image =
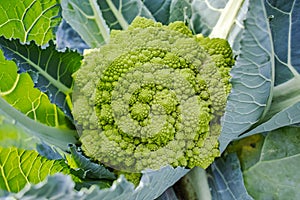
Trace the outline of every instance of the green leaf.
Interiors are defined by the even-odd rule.
[[[287,3],[275,3],[266,2],[265,4],[270,25],[273,41],[275,68],[275,86],[272,95],[274,95],[269,109],[254,129],[251,130],[242,136],[245,137],[257,133],[274,130],[282,127],[296,124],[300,122],[300,114],[299,116],[300,108],[300,73],[300,66],[299,59],[300,53],[297,42],[299,38],[299,35],[294,33],[300,30],[300,22],[296,20],[300,3],[299,1],[291,1]],[[278,29],[279,26],[283,28]]]
[[[277,1],[266,1],[265,4],[266,9],[270,22],[270,26],[274,43],[274,57],[276,65],[275,84],[277,86],[288,81],[292,79],[299,79],[300,65],[299,56],[300,52],[299,47],[299,42],[300,37],[298,33],[300,30],[299,12],[300,4],[299,0],[292,0],[287,2]]]
[[[18,149],[14,147],[10,148],[4,148],[0,147],[0,187],[10,192],[17,192],[21,190],[27,183],[38,183],[42,181],[47,175],[56,173],[58,172],[69,173],[69,169],[63,160],[47,160],[46,158],[39,156],[37,152],[32,150],[26,150]]]
[[[39,0],[41,1],[29,0],[24,1],[14,0],[7,1],[5,0],[0,0],[0,36],[3,36],[9,39],[11,38],[20,39],[21,42],[25,43],[34,40],[38,45],[42,45],[47,44],[50,40],[54,38],[54,29],[60,21],[59,13],[60,11],[59,0]]]
[[[300,123],[300,114],[299,116],[300,110],[300,102],[297,103],[289,107],[274,115],[271,119],[264,123],[256,127],[250,131],[243,135],[243,137],[245,137],[258,133],[266,132],[270,131],[287,126],[296,124]]]
[[[111,188],[98,191],[94,191],[93,194],[89,194],[85,199],[89,199],[96,196],[98,199],[107,200],[115,199],[122,200],[131,200],[150,199],[154,199],[156,198],[188,172],[188,170],[183,168],[179,167],[175,169],[169,166],[160,169],[156,171],[148,170],[142,171],[143,175],[141,179],[140,183],[138,187],[134,189],[134,185],[128,181],[122,176],[116,180]]]
[[[18,40],[8,40],[2,37],[0,39],[0,46],[2,49],[7,60],[13,59],[17,63],[20,72],[28,71],[30,75],[35,84],[35,87],[39,88],[43,92],[47,93],[51,101],[57,105],[70,117],[72,105],[71,100],[71,96],[73,85],[73,80],[72,75],[80,66],[80,62],[82,58],[78,53],[70,51],[63,52],[59,52],[55,50],[55,46],[52,41],[46,49],[39,47],[33,43],[26,45],[21,45]]]
[[[32,184],[28,185],[18,193],[11,193],[6,196],[8,197],[1,197],[0,195],[0,200],[15,199],[49,199],[53,198],[68,199],[85,199],[81,197],[85,195],[78,193],[74,189],[75,184],[70,176],[64,175],[60,173],[58,173],[52,176],[49,176],[43,181],[36,185]]]
[[[61,4],[62,8],[62,13],[63,17],[79,34],[86,43],[92,48],[99,47],[104,44],[109,40],[109,29],[103,17],[99,7],[96,0],[90,0],[87,2],[83,3],[79,0],[62,0]]]
[[[4,57],[2,51],[0,53],[0,95],[4,99],[15,108],[22,112],[27,116],[34,120],[47,125],[56,127],[67,128],[71,122],[69,120],[61,110],[55,105],[50,102],[47,96],[39,90],[35,88],[31,78],[29,74],[27,73],[18,74],[17,71],[18,70],[16,64],[12,61],[7,61]]]
[[[43,142],[41,144],[37,144],[36,147],[36,149],[41,156],[45,157],[50,160],[58,160],[63,159],[62,155],[66,155],[66,153],[64,152],[62,152],[54,146],[50,146]],[[70,164],[69,166],[71,167]]]
[[[300,119],[299,113],[300,95],[300,65],[299,58],[300,54],[298,41],[300,40],[299,34],[296,33],[300,31],[299,11],[300,5],[299,1],[294,0],[286,3],[280,2],[265,2],[267,11],[270,18],[270,25],[274,42],[273,46],[275,52],[274,56],[275,64],[275,86],[273,94],[273,101],[267,114],[263,121],[265,122],[250,133],[256,133],[262,129],[269,130],[273,130],[288,125],[299,123]],[[284,121],[278,121],[279,119]]]
[[[79,192],[74,189],[75,184],[68,175],[57,174],[53,176],[49,176],[47,180],[37,185],[30,185],[29,187],[25,187],[22,191],[16,194],[10,193],[8,197],[19,199],[33,199],[48,199],[60,197],[58,198],[63,199],[84,199],[88,200],[92,199],[111,200],[130,200],[153,199],[157,198],[160,194],[173,184],[181,177],[189,171],[183,168],[178,168],[174,169],[169,166],[161,169],[157,171],[144,171],[143,174],[140,185],[136,188],[122,176],[116,180],[111,188],[104,189],[100,190],[98,186],[94,185],[89,188],[82,188]]]
[[[194,8],[193,16],[191,16],[194,29],[196,33],[201,33],[207,36],[208,36],[216,25],[221,15],[223,10],[228,2],[229,1],[217,0],[218,1],[211,0],[207,1],[199,0],[195,0],[193,4],[193,10]]]
[[[98,0],[97,2],[99,5],[104,18],[110,29],[127,29],[129,23],[130,24],[136,16],[140,16],[154,19],[151,13],[141,0],[121,0],[123,1],[115,0]]]
[[[143,0],[144,5],[145,5],[152,14],[154,19],[166,25],[167,23],[168,25],[170,14],[170,6],[173,1],[174,0]]]
[[[128,194],[133,192],[133,184],[129,182],[123,177],[120,178],[116,181],[111,189],[100,190],[98,186],[94,185],[89,188],[82,188],[79,192],[75,188],[75,183],[73,182],[71,177],[60,173],[50,176],[42,182],[36,185],[31,184],[26,186],[23,190],[18,193],[9,193],[6,198],[0,198],[0,200],[6,200],[7,198],[16,199],[58,199],[56,198],[63,199],[73,199],[88,200],[93,199],[110,200],[114,199],[130,200],[127,198],[125,198]],[[122,196],[121,199],[117,197]]]
[[[221,134],[219,139],[221,151],[224,151],[227,145],[233,140],[237,139],[242,133],[246,131],[263,117],[267,109],[267,106],[271,99],[271,95],[273,81],[274,65],[272,44],[270,30],[268,24],[268,20],[262,0],[255,0],[250,4],[249,9],[245,23],[245,29],[241,41],[241,52],[237,59],[234,67],[231,72],[232,76],[232,90],[228,98],[226,109],[223,119],[223,125]]]
[[[77,141],[76,136],[77,138],[77,133],[75,130],[63,129],[52,127],[47,126],[31,119],[22,113],[17,110],[8,103],[0,96],[0,116],[11,124],[18,130],[23,131],[30,137],[38,138],[40,140],[49,144],[55,145],[63,150],[67,150],[68,143],[76,143]]]
[[[239,161],[237,156],[234,152],[225,156],[224,154],[221,158],[216,159],[214,163],[209,167],[208,171],[210,175],[208,180],[209,180],[210,187],[212,190],[212,199],[217,200],[237,199],[237,200],[241,199],[246,200],[251,200],[252,198],[247,192],[244,183]]]
[[[143,175],[141,179],[140,183],[136,189],[135,188],[134,198],[131,198],[136,200],[143,199],[154,199],[161,195],[164,191],[175,183],[182,177],[187,173],[189,172],[189,170],[182,167],[180,167],[174,168],[170,166],[166,166],[158,170],[146,170],[142,171]]]
[[[102,165],[101,165],[91,162],[88,158],[84,157],[81,153],[77,152],[75,144],[70,147],[70,151],[73,158],[79,168],[84,171],[85,178],[96,179],[107,179],[111,180],[116,179],[115,175],[107,169]]]
[[[108,42],[110,29],[127,29],[128,26],[136,16],[141,16],[158,20],[165,24],[169,21],[169,16],[171,0],[164,1],[154,0],[147,0],[143,1],[139,0],[125,0],[121,1],[113,0],[98,1],[94,0],[90,0],[88,4],[82,5],[80,1],[74,0],[62,0],[62,6],[64,19],[78,32],[86,43],[92,48],[99,47]]]
[[[300,159],[300,134],[299,136],[300,129],[295,127],[287,127],[271,132],[261,141],[258,141],[263,145],[255,144],[257,143],[252,144],[253,149],[244,150],[240,157],[243,167],[244,165],[243,173],[246,187],[251,196],[255,199],[297,199],[300,195],[299,189],[300,187],[300,175],[299,171]]]
[[[75,138],[77,134],[76,131],[68,130],[70,122],[63,112],[55,105],[51,104],[47,96],[39,90],[33,87],[33,83],[28,73],[17,74],[17,65],[12,61],[5,60],[1,50],[0,55],[0,99],[1,97],[0,106],[0,118],[2,119],[0,123],[0,143],[2,147],[6,147],[15,146],[20,148],[35,149],[36,145],[43,141],[53,144],[54,143],[63,149],[67,149],[67,143],[76,142]],[[21,111],[22,113],[18,112],[17,110]],[[52,126],[56,128],[48,127]],[[41,123],[46,125],[39,124]]]
[[[192,4],[190,1],[186,0],[172,0],[170,7],[170,11],[169,22],[180,21],[189,22],[188,19],[191,18],[192,12]]]

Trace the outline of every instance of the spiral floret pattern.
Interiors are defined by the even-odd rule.
[[[82,148],[87,156],[115,169],[130,172],[139,172],[145,168],[156,169],[166,165],[191,167],[198,166],[205,168],[210,165],[219,154],[217,138],[220,132],[220,126],[219,121],[226,104],[227,92],[227,86],[224,80],[224,74],[221,74],[215,63],[185,25],[180,22],[165,26],[144,18],[136,18],[127,31],[116,31],[111,34],[110,42],[99,49],[95,49],[85,54],[82,66],[76,74],[75,85],[73,114],[81,135]]]

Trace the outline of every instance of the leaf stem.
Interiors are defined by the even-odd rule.
[[[44,141],[54,145],[62,149],[63,150],[67,150],[68,148],[68,144],[71,143],[77,143],[77,134],[76,130],[64,129],[62,129],[54,127],[47,126],[31,119],[19,111],[17,110],[8,103],[1,97],[0,98],[0,115],[4,116],[4,118],[8,119],[16,126],[22,129],[27,133],[35,136],[40,139]]]
[[[225,39],[227,38],[232,27],[235,22],[235,19],[239,12],[244,0],[229,0],[222,12],[217,23],[213,29],[209,36],[211,38],[221,38]]]
[[[107,43],[108,42],[110,37],[109,32],[106,26],[105,20],[104,20],[98,4],[97,4],[96,0],[89,0],[89,2],[92,8],[95,18],[96,23],[99,28],[100,31],[105,43]]]

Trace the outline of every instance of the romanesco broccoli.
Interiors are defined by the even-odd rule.
[[[81,132],[82,148],[86,155],[115,169],[130,172],[139,172],[146,168],[157,169],[165,165],[192,167],[197,166],[205,168],[211,164],[215,157],[219,156],[218,143],[218,136],[220,132],[220,119],[223,114],[229,89],[229,71],[233,63],[231,48],[226,41],[219,39],[209,39],[194,36],[190,30],[181,22],[175,22],[165,26],[148,19],[137,17],[126,31],[112,31],[110,42],[99,49],[94,49],[84,55],[84,60],[80,70],[76,73],[73,112],[77,125]]]

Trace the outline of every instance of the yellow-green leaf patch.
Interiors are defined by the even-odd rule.
[[[10,192],[17,192],[21,190],[27,183],[38,183],[45,179],[49,175],[54,174],[58,172],[69,174],[69,169],[66,163],[62,160],[49,160],[39,155],[36,151],[30,150],[26,150],[18,149],[14,147],[10,148],[4,148],[0,147],[0,188],[6,190]]]
[[[59,16],[60,8],[58,0],[23,0],[25,1],[13,0],[8,1],[4,0],[0,0],[0,36],[4,36],[9,39],[14,38],[18,38],[21,42],[25,43],[34,40],[36,44],[41,45],[47,44],[49,40],[54,39],[54,28],[57,26],[61,19]]]

